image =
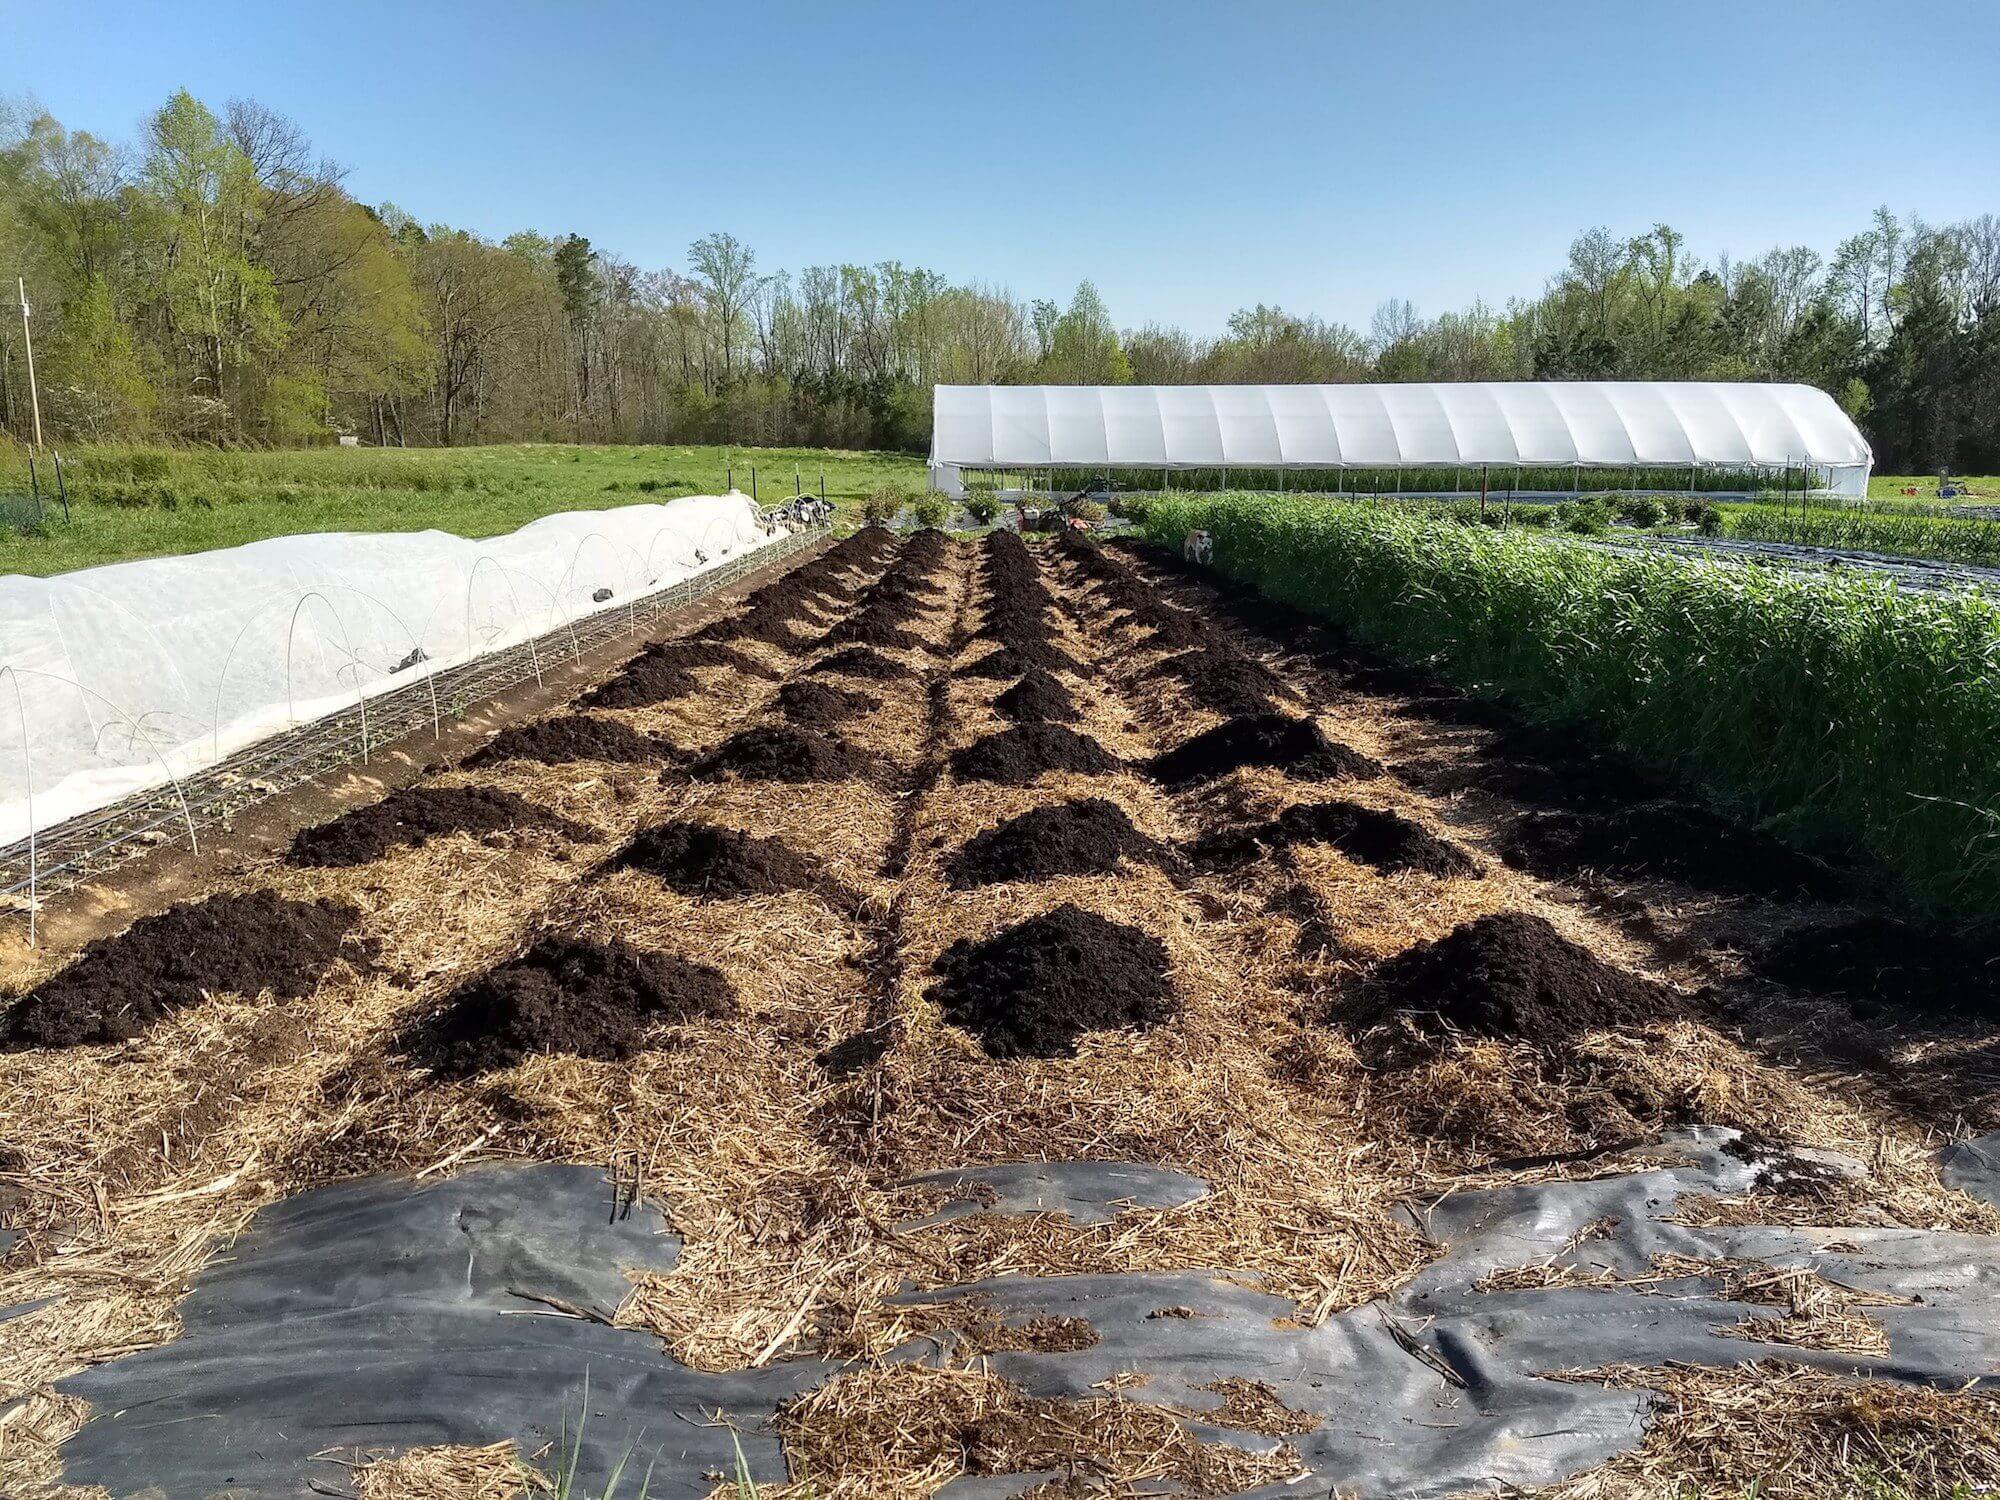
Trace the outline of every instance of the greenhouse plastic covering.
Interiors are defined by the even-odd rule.
[[[1224,386],[937,386],[932,463],[939,468],[1380,468],[1445,466],[1811,468],[1823,471],[1829,489],[1864,495],[1873,453],[1851,420],[1825,392],[1806,385],[1691,382],[1471,382],[1465,383]]]
[[[598,610],[619,609],[769,542],[753,502],[737,493],[542,517],[509,534],[475,541],[444,532],[296,535],[208,553],[114,564],[50,578],[0,576],[0,844],[72,817],[210,766],[247,744],[470,660],[555,631]]]

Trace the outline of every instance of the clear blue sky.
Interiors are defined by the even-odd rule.
[[[1939,221],[2000,210],[2000,0],[1691,0],[1655,7],[1610,0],[1409,0],[1405,3],[967,3],[530,4],[523,0],[284,3],[0,0],[0,95],[32,94],[67,125],[127,139],[170,90],[184,85],[215,107],[247,95],[292,116],[345,165],[356,197],[497,236],[518,228],[577,233],[644,266],[682,266],[690,239],[723,228],[753,244],[763,269],[891,257],[1057,299],[1089,275],[1124,327],[1155,319],[1218,332],[1231,309],[1260,300],[1365,326],[1381,298],[1407,295],[1426,313],[1537,291],[1576,232],[1599,222],[1624,235],[1671,221],[1703,257],[1805,242],[1827,252],[1880,202]]]

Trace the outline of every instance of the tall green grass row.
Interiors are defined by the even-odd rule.
[[[2000,605],[1985,595],[1909,593],[1871,580],[1810,578],[1705,561],[1635,558],[1552,537],[1465,527],[1372,505],[1222,495],[1172,498],[1152,505],[1145,527],[1152,538],[1175,547],[1190,529],[1211,532],[1217,568],[1275,598],[1313,611],[1406,658],[1431,660],[1462,685],[1505,695],[1535,718],[1583,727],[1800,846],[1872,859],[1914,909],[1971,926],[2000,926]]]
[[[1796,545],[1837,548],[2000,567],[2000,523],[1983,519],[1885,510],[1813,510],[1801,515],[1795,507],[1788,513],[1775,506],[1749,505],[1724,507],[1724,533],[1732,537]]]

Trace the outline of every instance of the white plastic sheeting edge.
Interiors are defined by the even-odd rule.
[[[108,565],[50,578],[0,576],[0,819],[0,845],[212,766],[246,745],[421,680],[427,675],[502,650],[687,580],[771,541],[750,498],[734,493],[540,517],[512,534],[475,541],[446,532],[298,534],[212,552]]]
[[[1825,392],[1807,385],[1739,382],[1560,382],[1555,381],[1231,386],[937,386],[935,390],[932,468],[1353,468],[1452,466],[1628,468],[1639,467],[1811,467],[1825,472],[1835,493],[1864,495],[1873,452],[1851,420]]]

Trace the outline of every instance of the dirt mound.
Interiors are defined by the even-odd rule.
[[[637,950],[616,939],[602,943],[551,937],[541,939],[524,955],[499,966],[455,992],[440,1010],[406,1032],[396,1050],[445,1078],[464,1078],[510,1066],[529,1056],[557,1054],[596,1059],[626,1058],[641,1050],[646,1033],[654,1025],[729,1014],[735,997],[727,979],[717,970],[668,955]]]
[[[809,680],[787,682],[778,690],[777,701],[780,709],[791,723],[808,728],[831,729],[857,714],[872,712],[882,707],[881,700],[871,695]]]
[[[1768,896],[1779,899],[1837,895],[1841,883],[1830,871],[1767,837],[1739,827],[1700,808],[1678,802],[1655,802],[1604,813],[1566,811],[1531,813],[1516,820],[1495,843],[1505,863],[1549,879],[1570,880],[1589,870],[1619,880],[1665,880],[1720,894]]]
[[[1382,774],[1380,763],[1348,746],[1329,739],[1314,721],[1271,713],[1236,717],[1159,755],[1147,763],[1148,774],[1165,785],[1180,786],[1211,780],[1249,766],[1273,767],[1303,779],[1367,779]]]
[[[945,557],[951,545],[948,537],[937,528],[926,528],[915,532],[903,545],[901,558],[928,566],[933,566]]]
[[[870,524],[830,547],[818,560],[835,560],[840,565],[863,566],[879,566],[898,552],[898,542],[895,534],[884,527]]]
[[[696,639],[717,642],[748,640],[776,647],[787,652],[798,652],[807,648],[811,640],[794,628],[804,620],[805,612],[796,605],[757,607],[704,626],[696,633]]]
[[[779,674],[745,654],[713,641],[680,640],[650,644],[615,674],[578,701],[585,708],[635,708],[666,702],[701,691],[701,683],[693,674],[698,668],[725,667],[768,680]]]
[[[1165,947],[1145,933],[1067,904],[1021,923],[976,946],[965,939],[953,944],[932,967],[941,980],[928,993],[950,1022],[975,1033],[988,1055],[997,1058],[1071,1056],[1079,1037],[1090,1031],[1154,1027],[1175,1012]]]
[[[1288,696],[1281,681],[1260,663],[1237,652],[1209,647],[1166,658],[1148,670],[1147,677],[1174,677],[1182,683],[1189,698],[1202,707],[1233,717],[1244,717],[1270,713],[1276,703]]]
[[[1019,682],[994,699],[995,709],[1015,723],[1046,722],[1072,722],[1079,718],[1079,712],[1067,688],[1047,670],[1033,669],[1023,675]]]
[[[1122,764],[1096,741],[1057,724],[1025,724],[981,739],[951,755],[951,770],[960,781],[982,781],[1024,786],[1050,770],[1099,775],[1119,769]]]
[[[1343,801],[1326,801],[1294,805],[1272,820],[1242,829],[1226,830],[1205,836],[1189,847],[1188,854],[1199,865],[1221,868],[1244,863],[1265,850],[1300,843],[1327,843],[1355,861],[1390,872],[1415,871],[1441,876],[1467,876],[1479,873],[1478,863],[1464,850],[1395,813]]]
[[[739,732],[693,763],[695,776],[733,775],[745,780],[799,783],[858,779],[866,769],[865,758],[854,748],[821,732],[789,726],[758,725]]]
[[[1790,930],[1750,960],[1753,972],[1804,994],[1847,1000],[1856,1015],[1865,1019],[1888,1007],[1923,1009],[1937,1014],[1975,1018],[1987,1017],[2000,1002],[2000,951],[1975,945],[1947,932],[1910,925],[1880,915]]]
[[[1164,609],[1152,612],[1150,616],[1139,621],[1148,638],[1143,644],[1148,649],[1178,652],[1210,646],[1215,638],[1213,629],[1186,611]]]
[[[92,941],[70,964],[23,997],[0,1021],[0,1051],[122,1042],[212,992],[251,996],[268,989],[277,998],[295,999],[311,992],[340,954],[359,913],[329,901],[301,902],[260,891],[241,895],[217,895],[138,920],[121,934]],[[373,945],[358,942],[347,946],[349,957],[365,960]]]
[[[675,821],[642,830],[612,860],[608,868],[637,870],[652,875],[679,892],[704,899],[726,899],[801,891],[817,895],[846,910],[859,901],[853,892],[831,877],[818,859],[795,850],[776,839],[756,837],[730,828],[698,821]]]
[[[946,869],[953,885],[961,888],[1004,882],[1045,880],[1063,876],[1117,872],[1123,858],[1158,860],[1164,851],[1135,828],[1123,810],[1106,799],[1092,798],[1037,808],[972,837],[950,860]]]
[[[802,670],[809,674],[841,674],[869,680],[884,681],[903,679],[913,676],[912,668],[867,647],[854,646],[838,651],[811,664]]]
[[[655,736],[639,733],[623,722],[581,714],[568,714],[506,729],[465,761],[468,766],[483,767],[510,761],[561,763],[589,760],[630,764],[657,762],[672,749]]]
[[[1082,667],[1059,647],[1045,641],[1005,645],[956,670],[963,676],[1004,681],[1018,678],[1034,668],[1050,672],[1060,671],[1076,676],[1082,675]]]
[[[1441,1027],[1482,1037],[1558,1046],[1584,1031],[1661,1019],[1680,1013],[1680,998],[1664,986],[1608,964],[1561,936],[1545,919],[1528,913],[1504,912],[1467,921],[1439,940],[1419,944],[1381,963],[1337,1017],[1361,1026],[1402,1014],[1424,1029]]]
[[[481,835],[513,830],[546,829],[580,842],[596,838],[596,832],[510,792],[488,788],[444,788],[420,785],[399,789],[374,805],[358,808],[328,822],[298,832],[289,848],[288,863],[305,867],[345,867],[370,862],[396,848],[420,846],[432,838],[460,833]]]
[[[818,644],[825,646],[852,645],[907,651],[922,649],[926,644],[920,637],[887,618],[881,613],[865,609],[830,629]]]

